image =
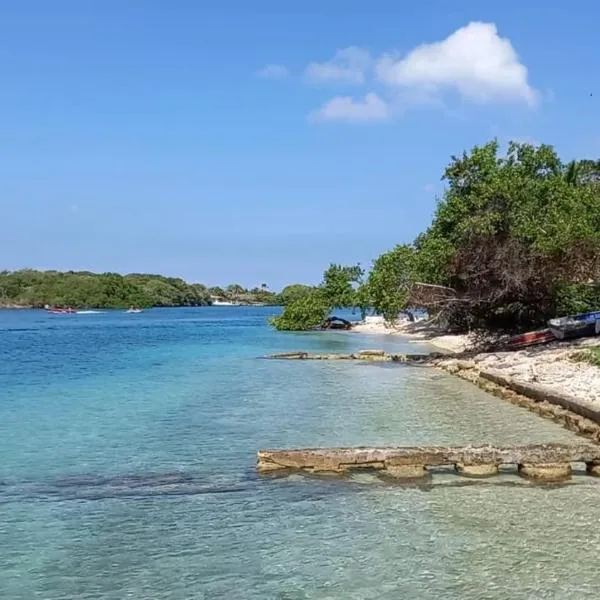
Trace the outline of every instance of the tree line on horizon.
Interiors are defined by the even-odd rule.
[[[197,283],[187,283],[183,279],[153,274],[142,274],[94,273],[86,271],[42,271],[31,269],[21,270],[0,272],[0,306],[18,306],[40,308],[46,306],[67,306],[77,308],[120,308],[132,306],[145,307],[208,306],[216,298],[241,304],[279,304],[288,296],[286,290],[280,295],[269,290],[265,283],[248,290],[237,283],[224,288],[207,286]]]
[[[309,289],[287,305],[281,315],[271,320],[279,330],[306,330],[320,325],[334,309],[358,308],[364,313],[371,309],[393,322],[404,311],[423,309],[442,326],[456,330],[516,331],[545,325],[548,318],[600,309],[600,161],[587,159],[562,162],[553,146],[511,142],[505,155],[500,155],[498,142],[494,140],[451,159],[442,176],[446,186],[437,206],[430,226],[411,243],[401,244],[377,257],[368,272],[359,266],[329,265],[318,288]]]

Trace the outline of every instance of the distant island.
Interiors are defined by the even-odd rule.
[[[270,291],[265,283],[249,290],[236,283],[223,288],[211,287],[197,283],[188,283],[180,278],[151,274],[94,273],[86,271],[42,271],[30,269],[0,272],[0,308],[42,308],[46,306],[58,306],[78,308],[170,307],[222,305],[279,305],[289,300],[290,292],[294,297],[294,289],[306,286],[289,286],[280,294]]]

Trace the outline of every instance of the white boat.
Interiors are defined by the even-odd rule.
[[[132,307],[125,312],[129,313],[133,313],[134,314],[141,313],[144,311],[141,309]]]
[[[600,335],[600,310],[595,312],[585,313],[552,319],[548,320],[548,326],[555,338],[561,340]]]

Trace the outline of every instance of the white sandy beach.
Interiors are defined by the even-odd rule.
[[[584,362],[577,362],[572,359],[574,353],[587,347],[599,345],[599,338],[588,338],[571,342],[555,342],[518,351],[492,352],[483,352],[469,358],[473,363],[473,367],[480,370],[495,370],[524,383],[536,383],[547,386],[581,400],[594,403],[600,409],[600,368]],[[412,322],[408,321],[400,321],[393,327],[384,323],[382,319],[371,318],[354,326],[352,331],[363,334],[374,334],[401,335],[417,341],[424,341],[450,354],[463,352],[469,349],[472,341],[467,334],[459,335],[445,334],[424,320]],[[449,355],[448,362],[454,359]]]
[[[384,319],[372,318],[367,318],[366,320],[353,326],[352,331],[363,334],[394,335],[400,335],[416,341],[428,343],[443,351],[454,353],[458,352],[462,352],[468,349],[470,344],[469,335],[446,334],[430,324],[425,320],[419,320],[412,322],[405,320],[398,321],[393,327],[382,320]]]
[[[518,351],[481,353],[472,358],[476,369],[483,370],[493,370],[521,382],[540,384],[588,403],[593,403],[598,410],[600,406],[600,368],[588,363],[573,360],[573,355],[587,347],[598,345],[598,338],[586,338],[572,342],[556,342]]]

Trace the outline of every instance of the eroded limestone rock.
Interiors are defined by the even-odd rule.
[[[402,465],[387,465],[384,474],[395,479],[411,479],[424,477],[428,475],[428,471],[424,465],[408,464]]]
[[[572,471],[570,463],[557,463],[535,464],[523,463],[518,465],[518,470],[520,474],[526,477],[537,481],[554,482],[569,479]]]
[[[458,463],[454,466],[459,474],[470,477],[485,477],[497,475],[499,471],[499,465],[494,463],[484,464],[472,464]]]

